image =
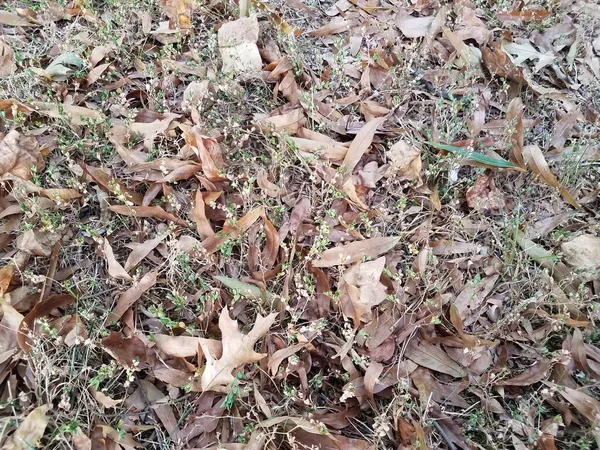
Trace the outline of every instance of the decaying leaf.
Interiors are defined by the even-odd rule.
[[[44,167],[44,162],[40,150],[38,142],[34,137],[23,135],[15,130],[11,130],[0,142],[0,176],[9,173],[26,180],[30,180],[32,175],[31,170],[32,166],[41,171]]]
[[[413,338],[410,343],[407,349],[406,356],[414,362],[424,367],[459,378],[465,377],[467,373],[465,369],[452,359],[439,347],[428,343],[424,341],[418,341]]]
[[[235,239],[242,233],[246,232],[256,221],[259,217],[264,216],[264,209],[260,207],[249,212],[232,226],[225,226],[221,232],[212,235],[202,241],[202,245],[208,253],[215,253],[223,243],[229,239]]]
[[[396,21],[396,25],[404,35],[409,38],[417,38],[426,36],[429,34],[432,23],[434,20],[434,16],[416,17],[409,16],[407,17],[398,17]]]
[[[346,179],[351,174],[361,158],[369,148],[377,130],[385,121],[387,117],[379,117],[370,121],[361,128],[352,142],[340,167],[340,171]]]
[[[391,162],[391,167],[399,176],[401,180],[418,180],[418,184],[422,184],[420,173],[422,168],[421,155],[420,150],[403,140],[399,140],[386,152],[386,156]]]
[[[46,232],[39,230],[27,230],[17,238],[17,247],[26,253],[38,256],[45,256],[47,257],[51,255],[53,246],[59,241],[60,235],[56,233]]]
[[[219,318],[219,327],[222,334],[223,350],[221,358],[217,359],[212,355],[205,339],[199,340],[206,359],[206,366],[201,378],[201,386],[204,391],[212,390],[226,393],[234,379],[232,372],[241,365],[256,362],[268,355],[254,352],[254,344],[267,333],[274,322],[278,314],[273,313],[266,317],[258,315],[253,327],[248,334],[244,335],[239,331],[237,321],[230,318],[228,308],[224,307]]]
[[[38,442],[43,436],[51,416],[47,416],[47,412],[51,409],[51,405],[43,405],[32,410],[25,418],[14,433],[5,444],[3,448],[7,450],[29,450],[38,446]]]
[[[7,76],[13,73],[16,69],[16,63],[14,59],[13,52],[9,45],[2,39],[0,39],[0,78]]]
[[[119,320],[124,313],[151,287],[156,283],[157,276],[157,272],[153,270],[149,272],[119,297],[113,310],[106,320],[106,323],[110,323]]]
[[[122,279],[129,281],[133,280],[131,277],[123,267],[116,259],[114,255],[113,250],[110,244],[107,239],[102,239],[102,251],[105,257],[107,264],[108,272],[111,277]]]
[[[343,277],[344,283],[340,288],[341,293],[340,304],[343,314],[353,319],[355,327],[359,327],[361,320],[368,322],[373,318],[371,311],[372,308],[378,305],[386,299],[386,287],[380,282],[380,278],[385,266],[385,257],[381,257],[373,261],[361,262],[356,264],[344,272]]]
[[[516,97],[509,103],[506,119],[509,124],[510,161],[522,169],[525,169],[525,163],[523,153],[524,139],[523,116],[523,104],[520,98]]]
[[[321,258],[312,262],[313,267],[329,267],[339,265],[345,265],[360,261],[364,258],[373,258],[383,254],[389,251],[399,243],[401,237],[378,237],[354,242],[326,250],[321,254]]]

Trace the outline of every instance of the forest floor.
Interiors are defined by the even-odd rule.
[[[594,0],[463,0],[445,3],[431,0],[252,0],[249,17],[238,23],[238,4],[220,0],[5,0],[0,9],[0,447],[7,449],[427,449],[591,449],[600,446],[600,9]]]

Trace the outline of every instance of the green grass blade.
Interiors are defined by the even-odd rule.
[[[447,151],[462,157],[468,159],[477,165],[481,165],[485,167],[502,168],[508,169],[523,170],[509,161],[501,158],[494,158],[475,151],[471,151],[464,148],[451,145],[426,141],[425,143],[435,148]]]

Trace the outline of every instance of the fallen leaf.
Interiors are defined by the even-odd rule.
[[[32,255],[49,257],[52,253],[52,249],[56,243],[60,240],[60,235],[56,233],[46,232],[39,230],[27,230],[17,237],[17,248],[20,250]]]
[[[484,302],[487,296],[492,290],[500,275],[491,275],[493,276],[486,277],[479,281],[471,281],[465,285],[454,301],[454,303],[461,319],[466,320],[470,315],[475,313]]]
[[[542,359],[535,363],[530,367],[520,374],[508,379],[498,380],[494,384],[498,386],[529,386],[543,380],[547,376],[552,364],[550,360]]]
[[[198,354],[199,342],[200,337],[186,336],[182,335],[178,336],[174,336],[162,334],[157,334],[153,336],[153,341],[158,349],[170,356],[185,358],[194,356]]]
[[[525,22],[541,20],[549,16],[551,11],[543,10],[528,10],[524,11],[514,10],[509,12],[501,12],[497,13],[496,17],[502,21],[518,21]]]
[[[259,26],[256,14],[249,17],[243,17],[237,20],[225,23],[218,31],[218,43],[223,62],[222,71],[226,73],[234,73],[244,78],[257,76],[260,72],[262,68],[262,59],[258,48],[256,44],[259,36]]]
[[[76,432],[72,434],[73,444],[76,450],[92,450],[92,442],[90,438],[84,434],[82,430],[78,427]]]
[[[546,66],[553,63],[557,57],[553,53],[549,52],[547,53],[543,53],[537,50],[528,42],[518,43],[514,42],[502,41],[502,48],[509,56],[514,64],[518,66],[522,65],[526,60],[538,60],[533,70],[534,73],[539,71]]]
[[[583,234],[567,242],[561,243],[561,248],[566,262],[573,267],[581,271],[589,271],[588,279],[599,279],[600,259],[600,238],[589,234]]]
[[[13,52],[9,45],[6,43],[4,39],[0,39],[0,78],[10,75],[17,69],[16,61],[15,63]]]
[[[171,435],[176,431],[178,424],[177,420],[170,405],[166,402],[170,399],[160,391],[155,385],[148,381],[140,378],[140,388],[144,391],[148,404],[148,406],[152,408],[165,428],[166,432]]]
[[[0,24],[5,25],[12,26],[27,27],[32,26],[36,26],[36,24],[31,22],[26,18],[10,12],[4,10],[0,10]]]
[[[215,276],[214,278],[222,283],[236,293],[240,295],[254,300],[258,300],[262,299],[266,296],[261,289],[257,286],[249,283],[246,283],[236,279],[224,276]]]
[[[199,341],[207,361],[201,379],[201,384],[203,391],[209,391],[228,392],[231,384],[235,379],[231,372],[244,364],[257,362],[268,355],[254,352],[254,344],[267,333],[279,313],[273,313],[266,317],[258,315],[253,327],[248,334],[244,335],[238,329],[238,322],[230,318],[228,308],[224,307],[219,318],[219,327],[222,334],[223,350],[221,358],[217,359],[210,353],[210,348],[204,338]]]
[[[422,168],[421,155],[421,151],[404,140],[400,140],[395,143],[386,153],[387,158],[391,161],[391,167],[399,176],[401,181],[404,180],[417,180],[418,184],[422,184],[420,173]]]
[[[111,277],[125,280],[130,281],[133,279],[131,277],[123,267],[116,259],[114,255],[113,251],[108,239],[104,238],[102,241],[102,251],[107,262],[108,272]]]
[[[37,113],[47,116],[68,121],[76,125],[88,125],[90,122],[95,123],[99,123],[104,121],[105,117],[102,112],[94,110],[84,107],[67,104],[60,104],[49,102],[34,101],[30,103]]]
[[[376,383],[379,381],[378,378],[381,374],[383,372],[384,366],[378,362],[372,361],[369,365],[365,373],[364,380],[364,385],[366,390],[369,397],[373,403],[375,402],[374,397],[374,393],[373,391]]]
[[[268,369],[273,377],[277,375],[279,368],[280,364],[287,358],[295,354],[300,350],[305,347],[309,343],[297,343],[299,344],[292,345],[276,351],[269,359],[268,364]]]
[[[524,107],[520,97],[515,97],[510,103],[507,110],[506,119],[509,124],[509,142],[510,146],[509,150],[510,154],[510,161],[522,169],[525,169],[525,165],[523,153],[524,139],[523,116],[523,111]]]
[[[350,22],[342,17],[336,17],[327,24],[315,30],[308,32],[309,35],[314,36],[324,36],[341,33],[350,29]]]
[[[110,67],[111,63],[106,63],[95,67],[91,70],[89,72],[86,78],[86,83],[87,81],[88,86],[96,82],[109,67]]]
[[[456,66],[459,68],[467,67],[469,68],[478,66],[479,64],[481,54],[475,52],[474,48],[464,43],[463,40],[448,28],[442,25],[442,31],[444,35],[450,42],[455,49],[459,57]]]
[[[361,320],[367,322],[372,321],[373,317],[371,310],[385,300],[387,295],[385,286],[380,282],[380,278],[385,266],[385,257],[381,257],[373,261],[361,262],[344,271],[343,278],[344,283],[340,288],[341,295],[340,302],[344,315],[353,319],[355,328],[359,328]]]
[[[434,16],[416,17],[408,16],[404,17],[398,16],[395,23],[404,36],[408,38],[414,38],[425,37],[430,33],[432,24],[434,20]]]
[[[195,8],[195,2],[192,0],[161,0],[161,4],[165,13],[170,20],[170,24],[175,28],[187,29],[191,28],[191,17],[192,13]]]
[[[306,120],[303,109],[299,108],[295,108],[285,113],[269,117],[257,123],[258,127],[264,132],[280,132],[285,130],[289,136],[297,133],[297,131],[302,128]]]
[[[333,143],[329,143],[311,139],[294,137],[290,137],[296,147],[299,151],[313,154],[321,158],[324,158],[333,161],[340,161],[344,159],[348,151],[348,147],[334,141]]]
[[[264,207],[258,207],[248,213],[232,225],[225,225],[221,231],[210,236],[202,241],[202,245],[209,254],[215,253],[224,242],[231,239],[235,239],[248,230],[256,221],[260,217],[264,216]]]
[[[10,352],[12,353],[18,344],[18,335],[24,316],[4,300],[2,296],[0,296],[0,311],[2,314],[2,318],[0,321],[0,355]]]
[[[522,148],[522,155],[524,160],[534,173],[538,176],[540,180],[551,186],[556,188],[564,199],[575,208],[580,209],[581,207],[566,187],[560,183],[550,170],[548,165],[540,148],[536,145],[529,145]]]
[[[465,369],[447,355],[440,347],[430,344],[425,341],[413,338],[408,345],[405,356],[414,362],[422,366],[458,378],[464,378],[467,374]]]
[[[597,424],[600,413],[600,401],[588,395],[581,391],[566,386],[562,386],[546,382],[547,385],[551,387],[575,407],[576,410],[592,424]]]
[[[186,222],[167,212],[163,208],[156,206],[137,206],[115,205],[111,205],[108,209],[116,213],[127,216],[141,218],[152,218],[168,220],[180,225],[187,226]]]
[[[19,332],[17,335],[17,341],[20,347],[25,353],[29,353],[31,349],[32,343],[29,333],[34,331],[34,324],[36,319],[47,315],[54,309],[68,305],[76,300],[74,297],[66,294],[55,295],[47,299],[36,304],[32,310],[24,317],[20,325]]]
[[[525,170],[512,163],[501,158],[488,156],[478,152],[465,148],[447,144],[426,141],[425,143],[433,147],[450,152],[464,158],[463,164],[471,164],[487,168],[502,168],[523,171]]]
[[[142,278],[120,296],[117,301],[115,307],[106,320],[106,323],[117,322],[127,310],[149,289],[156,283],[157,275],[157,271],[153,270],[144,275]]]
[[[196,227],[197,231],[201,238],[205,239],[214,234],[211,224],[206,215],[206,211],[205,210],[206,204],[203,198],[204,194],[199,188],[195,195],[194,206],[189,215],[190,219],[196,223]],[[206,195],[210,195],[210,193],[206,193]]]
[[[124,183],[118,179],[113,177],[111,173],[104,169],[88,165],[84,163],[80,163],[81,168],[100,186],[107,192],[112,194],[125,200],[136,205],[141,205],[143,201],[142,196],[138,193],[132,190],[128,189]]]
[[[153,239],[149,239],[142,243],[131,243],[126,245],[127,247],[132,249],[132,251],[129,255],[124,267],[125,271],[128,272],[135,267],[147,256],[167,237],[167,233],[162,233]]]
[[[481,212],[499,211],[503,211],[505,206],[505,202],[503,194],[496,188],[493,177],[493,173],[490,171],[479,176],[476,180],[475,184],[467,190],[466,195],[467,203],[469,207]]]
[[[141,339],[134,336],[130,337],[124,337],[118,332],[111,332],[108,336],[101,340],[102,348],[114,358],[118,362],[127,368],[138,371],[148,367],[148,362],[149,350]]]
[[[378,127],[379,127],[386,121],[387,117],[379,117],[367,122],[359,131],[352,142],[340,167],[340,172],[345,180],[349,177],[360,160],[369,148],[371,144]]]
[[[487,47],[482,49],[482,55],[484,63],[490,72],[496,75],[516,82],[522,85],[528,84],[524,77],[522,69],[516,66],[502,48],[501,43],[498,41],[494,50]]]
[[[278,198],[286,194],[285,189],[281,188],[269,180],[266,172],[261,170],[257,174],[257,183],[264,193],[270,197]]]
[[[123,399],[116,400],[111,398],[107,395],[100,391],[96,390],[93,386],[89,386],[89,389],[92,395],[101,406],[105,408],[113,408],[123,402]]]
[[[34,137],[23,135],[15,130],[11,130],[0,142],[0,176],[10,173],[20,178],[27,180],[31,179],[32,175],[31,168],[35,167],[38,173],[44,168],[44,162],[40,150],[38,142]]]
[[[377,237],[364,240],[352,242],[344,245],[328,249],[323,252],[320,259],[312,262],[313,267],[328,267],[349,264],[363,260],[363,258],[374,258],[389,251],[399,243],[401,237]]]
[[[43,405],[32,410],[25,418],[14,433],[5,444],[3,448],[6,450],[30,450],[38,447],[38,443],[44,434],[50,418],[46,413],[51,409],[51,405]]]

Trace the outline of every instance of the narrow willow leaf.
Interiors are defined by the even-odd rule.
[[[469,160],[475,165],[476,165],[488,168],[503,168],[524,171],[520,168],[511,162],[501,158],[493,158],[478,152],[472,151],[459,147],[447,144],[436,143],[429,141],[424,142],[433,147],[450,152]]]

